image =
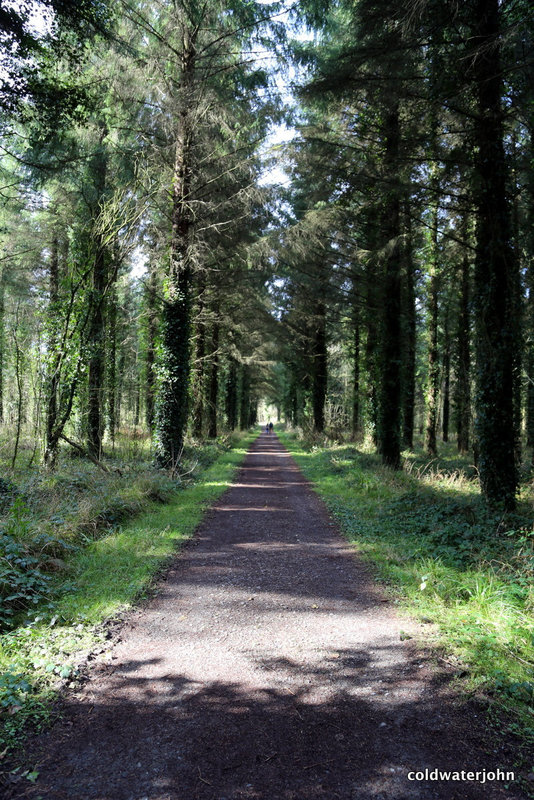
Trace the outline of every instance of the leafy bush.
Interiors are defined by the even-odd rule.
[[[26,696],[31,690],[31,686],[24,675],[15,673],[9,669],[8,671],[0,675],[0,709],[5,710],[11,710],[22,706]]]
[[[6,630],[12,627],[20,614],[36,606],[47,599],[50,578],[41,572],[39,559],[29,553],[28,547],[23,542],[6,532],[0,532],[0,630]]]
[[[19,491],[17,487],[14,483],[7,479],[0,477],[0,511],[3,511],[10,506],[18,495]]]

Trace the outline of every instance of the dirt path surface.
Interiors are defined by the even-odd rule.
[[[410,770],[512,770],[511,755],[499,747],[487,753],[482,742],[482,719],[474,709],[460,709],[447,697],[447,675],[438,674],[398,632],[406,627],[355,558],[278,439],[263,433],[251,447],[237,480],[205,518],[194,539],[177,558],[154,598],[129,618],[113,651],[113,664],[96,667],[80,693],[66,698],[62,719],[44,736],[31,743],[31,756],[40,774],[36,786],[16,786],[11,796],[63,800],[374,800],[525,797],[518,789],[505,790],[503,783],[409,781]]]

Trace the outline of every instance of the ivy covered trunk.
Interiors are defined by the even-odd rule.
[[[157,461],[163,468],[174,469],[180,459],[189,410],[189,386],[191,363],[190,341],[191,323],[191,295],[192,273],[189,250],[192,222],[188,202],[191,180],[191,163],[192,127],[188,105],[191,100],[190,93],[195,61],[195,52],[192,42],[187,42],[184,48],[182,63],[182,81],[184,92],[181,103],[176,139],[172,196],[172,223],[170,249],[170,264],[163,305],[161,331],[160,384],[157,405],[156,437]]]
[[[473,55],[471,67],[478,104],[478,112],[475,122],[475,198],[477,218],[474,303],[476,328],[476,431],[479,448],[479,470],[482,492],[490,505],[513,509],[518,485],[518,471],[516,461],[517,430],[515,408],[520,342],[518,297],[518,269],[512,242],[510,207],[507,195],[507,165],[503,142],[502,77],[499,46],[500,22],[500,0],[477,0],[473,9]]]
[[[312,398],[314,430],[320,432],[324,431],[325,423],[325,404],[327,389],[327,367],[326,324],[326,306],[324,300],[324,293],[321,291],[321,296],[318,300],[315,311],[312,337]]]
[[[109,295],[108,310],[108,330],[107,375],[106,381],[107,389],[107,418],[109,435],[114,446],[117,428],[116,407],[117,367],[117,306],[118,302],[116,285],[111,288]]]
[[[103,406],[106,354],[105,311],[104,307],[108,265],[108,253],[101,234],[97,233],[93,235],[93,258],[92,285],[90,297],[90,321],[88,335],[88,346],[89,356],[88,360],[87,431],[87,444],[88,452],[98,459],[101,454],[104,422],[103,417]],[[107,127],[102,124],[99,145],[91,166],[94,178],[95,202],[93,210],[93,222],[97,224],[104,200],[106,191],[108,165],[104,140],[107,134]]]

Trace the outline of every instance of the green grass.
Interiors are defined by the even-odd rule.
[[[47,721],[51,702],[61,684],[75,679],[85,655],[96,648],[105,650],[105,629],[102,623],[120,614],[145,594],[154,576],[173,555],[181,544],[193,534],[205,511],[228,487],[252,440],[258,435],[254,432],[234,437],[232,449],[220,450],[200,469],[179,489],[163,505],[152,502],[150,510],[129,523],[99,531],[101,538],[89,538],[69,553],[64,553],[66,568],[51,579],[49,597],[37,604],[32,618],[0,636],[0,749],[11,748],[18,744],[28,723],[34,728]]]
[[[378,456],[360,446],[322,442],[318,445],[283,432],[281,438],[340,524],[344,532],[363,557],[374,565],[378,577],[385,583],[403,611],[428,624],[428,639],[466,672],[464,689],[484,696],[495,714],[508,720],[507,725],[525,741],[534,741],[534,536],[532,529],[532,503],[526,488],[516,514],[505,516],[490,513],[484,506],[472,468],[448,447],[443,457],[430,463],[421,452],[405,454],[404,471],[396,473],[381,466]]]

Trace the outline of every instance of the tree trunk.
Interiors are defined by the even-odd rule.
[[[378,433],[379,439],[379,450],[384,464],[395,469],[400,469],[400,415],[401,381],[401,258],[399,245],[400,233],[400,208],[398,183],[398,161],[400,141],[399,107],[395,105],[386,111],[384,127],[385,141],[384,168],[389,184],[389,189],[384,208],[383,225],[384,236],[388,249],[388,254],[386,258],[383,309],[383,319],[381,357],[381,374]]]
[[[367,261],[366,278],[366,312],[365,316],[366,334],[364,357],[367,391],[366,389],[367,420],[370,427],[374,444],[378,447],[378,384],[379,376],[378,361],[379,341],[378,318],[379,312],[378,281],[376,257],[372,257]],[[370,251],[379,245],[374,230],[372,235],[368,236],[367,246]]]
[[[119,351],[119,355],[117,368],[116,395],[116,420],[117,430],[119,430],[123,416],[124,378],[126,363],[126,349],[123,345]]]
[[[526,424],[527,446],[534,448],[534,172],[530,169],[528,179],[528,188],[526,218],[527,226],[526,248],[527,252],[526,281],[528,289],[528,297],[526,305],[526,321],[527,329],[525,339],[525,368],[527,376],[526,405]],[[530,160],[534,159],[534,115],[529,116],[529,154]],[[534,464],[534,449],[531,458]]]
[[[312,398],[314,431],[323,432],[325,425],[325,419],[324,412],[327,389],[327,358],[326,335],[326,306],[323,299],[319,299],[316,306],[313,326],[312,353],[312,374],[313,378],[312,387]],[[321,296],[325,297],[322,289]]]
[[[147,338],[146,361],[146,384],[145,401],[146,423],[150,433],[154,430],[155,412],[156,372],[155,368],[156,356],[157,312],[157,274],[154,265],[150,263],[149,270],[149,276],[146,295],[147,311]]]
[[[353,280],[353,296],[352,319],[353,348],[352,401],[352,439],[356,440],[360,433],[360,312],[358,300],[356,293],[356,282]]]
[[[476,0],[473,11],[473,54],[471,70],[478,103],[478,112],[474,127],[475,155],[474,197],[477,211],[474,307],[475,311],[477,364],[476,431],[479,449],[479,472],[482,492],[490,505],[513,510],[518,483],[516,452],[518,434],[515,401],[517,390],[520,339],[518,297],[518,270],[513,248],[509,202],[507,195],[507,166],[503,143],[504,135],[502,101],[503,88],[499,41],[500,31],[500,0]]]
[[[412,450],[413,446],[415,399],[416,357],[416,320],[415,269],[412,250],[411,221],[408,206],[404,215],[405,240],[403,244],[403,253],[404,301],[403,305],[404,341],[403,369],[402,380],[402,441],[405,448]]]
[[[444,343],[443,366],[443,398],[442,421],[442,436],[443,442],[448,442],[449,438],[450,402],[450,341],[449,330],[448,313],[445,320]]]
[[[463,254],[460,281],[460,305],[458,318],[457,339],[457,366],[455,400],[457,437],[458,451],[463,454],[467,454],[470,446],[471,393],[470,376],[471,367],[470,344],[470,267],[468,251],[466,247]],[[468,236],[467,222],[464,228],[464,237]]]
[[[138,427],[140,423],[141,415],[141,382],[139,377],[139,373],[137,371],[137,377],[135,383],[135,392],[134,415],[134,427]],[[137,370],[138,368],[136,363]]]
[[[218,320],[215,320],[213,324],[211,347],[212,352],[211,357],[211,362],[209,386],[208,409],[208,438],[217,438],[217,409],[218,387],[219,361],[219,355],[218,350],[219,346],[220,326]]]
[[[438,331],[439,259],[438,230],[439,182],[437,174],[437,166],[433,166],[432,189],[433,198],[431,240],[430,275],[428,294],[428,373],[426,406],[427,404],[427,411],[425,445],[428,456],[437,457],[437,422],[439,383]],[[435,144],[433,148],[434,161],[437,159]],[[433,136],[437,136],[434,131]],[[433,122],[433,126],[437,123]]]
[[[116,288],[114,285],[109,294],[108,315],[108,341],[109,345],[107,351],[107,412],[108,430],[114,448],[117,425],[116,414],[117,354],[117,293]]]
[[[5,279],[4,268],[0,266],[0,424],[4,423],[4,373],[6,365],[5,360]]]
[[[106,362],[105,357],[105,318],[104,307],[106,283],[108,276],[108,257],[105,245],[100,234],[95,234],[93,238],[94,253],[93,260],[92,289],[90,298],[91,314],[88,336],[89,357],[88,366],[88,385],[87,450],[95,459],[100,459],[102,447],[103,421],[102,411],[103,407],[105,371]],[[96,222],[101,211],[105,195],[107,179],[107,158],[104,141],[108,129],[102,124],[99,148],[93,159],[91,167],[97,200],[93,213],[93,222]]]
[[[18,337],[19,325],[19,305],[17,307],[13,336],[15,356],[15,378],[17,390],[17,408],[16,427],[14,448],[11,465],[11,470],[15,469],[19,446],[23,419],[24,403],[23,370],[24,366],[24,354]]]
[[[226,387],[226,411],[228,428],[231,432],[237,427],[238,421],[238,366],[235,358],[230,358],[229,372]]]
[[[203,294],[206,288],[201,284],[199,291],[197,311],[195,363],[193,382],[193,434],[196,438],[201,439],[203,431],[204,403],[204,388],[206,345],[206,323],[204,317],[204,303]]]
[[[57,234],[54,234],[50,251],[49,270],[49,303],[47,313],[47,341],[46,345],[47,359],[47,365],[45,381],[46,407],[46,423],[44,460],[46,467],[50,470],[54,470],[57,463],[59,436],[57,432],[58,399],[57,395],[60,375],[60,360],[61,356],[58,351],[59,339],[59,244]]]
[[[99,242],[94,261],[92,295],[91,300],[92,310],[89,334],[90,357],[88,367],[88,431],[87,448],[89,453],[97,459],[101,458],[103,425],[102,414],[104,391],[105,363],[105,329],[104,296],[107,274],[107,262],[106,253],[103,245]]]
[[[240,414],[240,429],[245,430],[249,427],[250,421],[250,409],[251,405],[250,390],[251,386],[250,379],[250,367],[243,363],[241,370]]]
[[[170,271],[162,317],[161,348],[161,371],[163,375],[157,405],[157,461],[164,468],[174,468],[180,459],[189,409],[189,381],[191,365],[190,341],[192,268],[189,252],[192,220],[188,200],[191,183],[192,122],[189,109],[191,103],[192,79],[195,67],[195,50],[192,40],[187,40],[184,44],[182,63],[182,85],[183,91],[176,138],[173,185]]]

